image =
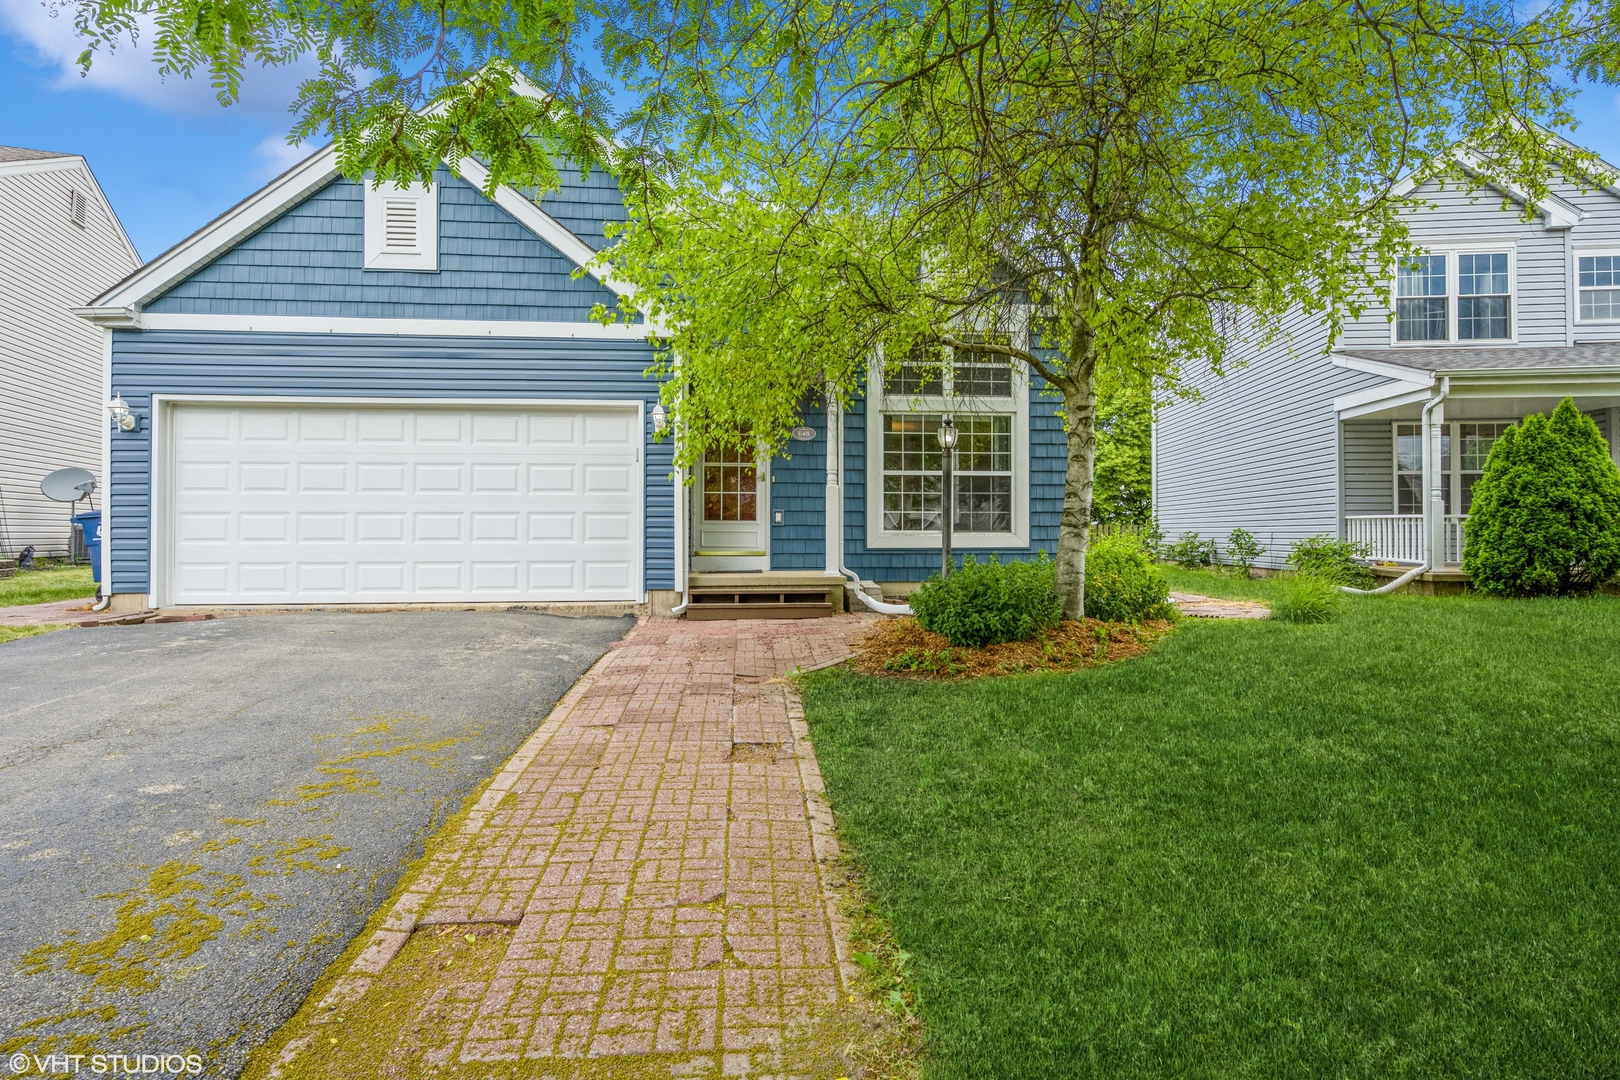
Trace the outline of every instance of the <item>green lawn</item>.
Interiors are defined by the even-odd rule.
[[[1071,675],[1006,677],[966,684],[891,682],[834,670],[805,679],[807,716],[843,838],[863,866],[873,898],[914,960],[932,1078],[1051,1077],[1614,1077],[1620,1061],[1620,601],[1518,602],[1397,596],[1348,600],[1341,621],[1318,626],[1246,621],[1187,621],[1148,658]],[[1173,571],[1180,590],[1267,598],[1278,585]]]
[[[0,579],[0,607],[32,604],[69,599],[94,597],[96,590],[89,565],[28,571],[20,570],[12,577]]]

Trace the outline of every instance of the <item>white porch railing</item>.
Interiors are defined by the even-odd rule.
[[[1371,559],[1415,563],[1423,562],[1423,515],[1358,515],[1346,517],[1346,538],[1351,542],[1365,544],[1371,549]]]
[[[1420,564],[1424,559],[1423,515],[1354,515],[1345,518],[1347,540],[1368,545],[1373,559]],[[1467,515],[1447,515],[1445,521],[1445,566],[1460,566],[1463,543],[1463,524]]]

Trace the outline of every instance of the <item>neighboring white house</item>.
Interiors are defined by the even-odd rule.
[[[1319,319],[1296,313],[1287,326],[1291,339],[1261,350],[1237,347],[1229,375],[1196,379],[1201,397],[1165,405],[1154,430],[1155,505],[1161,529],[1171,540],[1191,530],[1224,546],[1231,529],[1246,528],[1268,548],[1262,565],[1281,566],[1294,542],[1321,534],[1367,542],[1375,559],[1407,567],[1428,563],[1427,580],[1460,579],[1461,525],[1489,449],[1506,426],[1533,412],[1549,413],[1566,394],[1595,419],[1613,447],[1620,432],[1620,189],[1615,180],[1558,183],[1537,214],[1527,219],[1518,197],[1472,179],[1463,155],[1453,180],[1418,184],[1411,192],[1426,205],[1409,212],[1410,233],[1422,252],[1415,267],[1390,272],[1395,311],[1376,304],[1331,342]]]
[[[65,467],[86,468],[102,482],[102,428],[106,423],[103,333],[71,312],[140,266],[140,259],[82,156],[0,146],[0,556],[11,557],[30,544],[42,554],[66,554],[71,538],[68,506],[43,498],[39,482],[48,472]]]

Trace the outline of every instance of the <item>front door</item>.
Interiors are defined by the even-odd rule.
[[[700,483],[692,567],[695,571],[741,571],[769,569],[769,557],[767,540],[768,486],[759,480],[768,474],[751,449],[714,448],[706,454],[700,472]]]

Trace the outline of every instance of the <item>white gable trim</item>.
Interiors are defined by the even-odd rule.
[[[1432,374],[1426,370],[1405,366],[1395,362],[1376,361],[1335,352],[1330,358],[1334,366],[1392,379],[1403,382],[1430,384],[1433,380]]]
[[[36,174],[64,171],[79,171],[97,197],[100,207],[106,211],[121,241],[135,264],[139,265],[141,260],[109,199],[105,195],[86,159],[78,155],[65,156],[39,159],[30,159],[0,163],[0,177]]]
[[[79,309],[81,314],[90,309],[124,308],[137,311],[142,304],[172,287],[338,175],[335,148],[330,145],[302,161],[92,301],[89,309]]]
[[[1523,205],[1530,205],[1530,196],[1515,185],[1490,178],[1484,173],[1482,159],[1475,152],[1458,147],[1450,154],[1450,161],[1468,174],[1494,190]],[[1585,216],[1581,210],[1565,200],[1550,193],[1538,203],[1538,212],[1547,230],[1568,229],[1578,224]],[[1391,194],[1399,198],[1407,197],[1430,180],[1443,182],[1444,177],[1435,172],[1414,171],[1396,183],[1391,189]],[[1605,184],[1604,188],[1612,193],[1614,189]]]
[[[335,147],[329,145],[298,164],[98,297],[86,308],[76,309],[76,314],[103,325],[122,326],[143,325],[139,310],[144,303],[159,296],[338,176]],[[588,268],[597,253],[548,213],[513,188],[504,185],[498,188],[495,203],[569,260],[620,296],[629,295],[629,287]],[[489,177],[488,169],[471,158],[462,160],[462,177],[481,189]]]

